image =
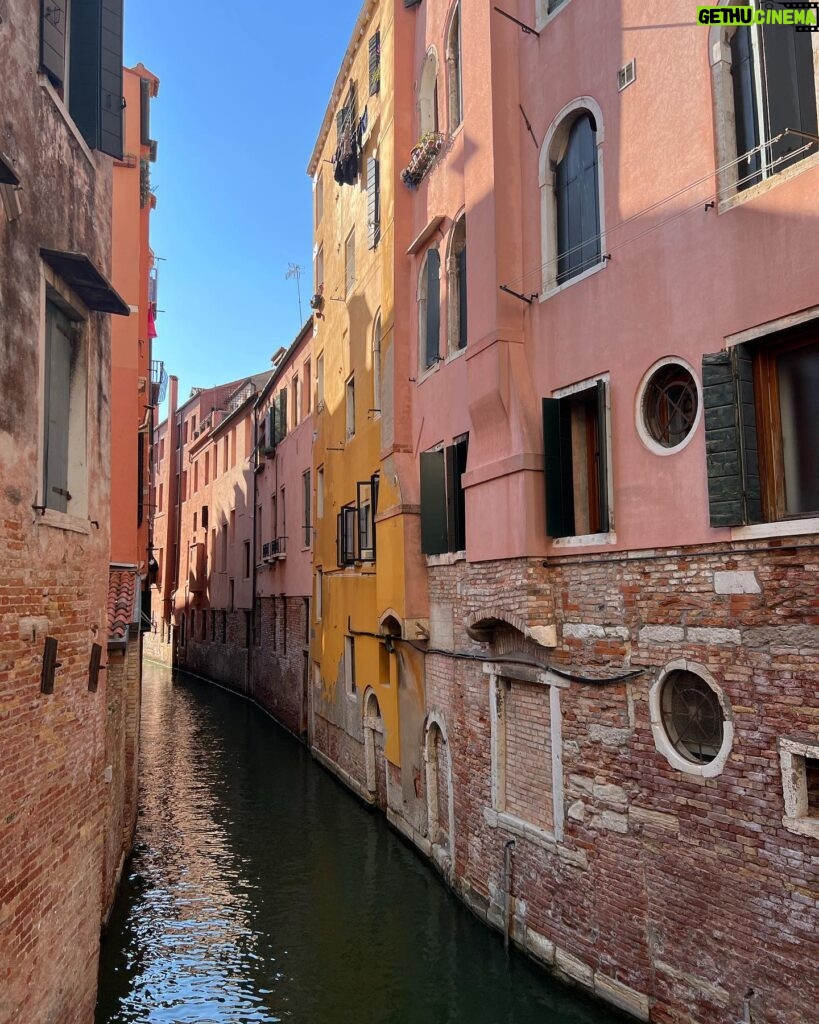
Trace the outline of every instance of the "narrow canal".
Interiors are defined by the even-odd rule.
[[[312,760],[308,753],[253,705],[207,684],[146,665],[143,702],[141,807],[136,848],[102,946],[97,1024],[271,1024],[278,1021],[321,1024],[611,1024],[616,1015],[559,986],[518,955],[505,957],[501,940],[474,919],[425,863],[393,833],[382,818],[370,813]]]

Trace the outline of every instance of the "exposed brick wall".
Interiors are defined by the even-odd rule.
[[[558,648],[540,648],[541,661],[588,676],[642,669],[633,680],[603,687],[574,682],[560,692],[566,837],[562,843],[541,844],[516,836],[512,887],[516,910],[513,933],[522,938],[526,926],[571,956],[557,961],[571,972],[598,972],[650,997],[653,1021],[705,1021],[726,1024],[740,1019],[746,989],[754,988],[753,1019],[758,1024],[800,1024],[810,1018],[819,983],[819,859],[815,841],[786,831],[777,741],[781,736],[818,736],[819,595],[816,584],[819,563],[814,546],[796,541],[781,547],[766,543],[625,557],[597,556],[558,560],[453,565],[430,570],[430,605],[452,609],[456,650],[489,655],[490,648],[469,640],[462,621],[482,608],[511,613],[529,625],[555,618]],[[505,829],[487,825],[491,775],[489,692],[480,664],[431,654],[427,659],[427,701],[448,723],[454,779],[456,877],[460,891],[498,923]],[[736,735],[723,773],[708,780],[676,770],[656,748],[649,717],[648,691],[665,665],[682,657],[705,666],[730,701]],[[758,583],[760,593],[720,593],[718,573],[741,571]]]
[[[300,597],[269,597],[257,599],[259,604],[259,631],[254,649],[251,689],[252,696],[289,730],[298,736],[306,736],[308,712],[308,655],[309,601]]]
[[[506,811],[544,829],[550,829],[554,823],[551,808],[551,793],[552,789],[549,697],[548,689],[516,680],[507,688],[501,687],[500,696],[503,703],[503,721],[505,725],[504,788],[503,801]]]

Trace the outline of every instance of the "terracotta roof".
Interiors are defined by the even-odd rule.
[[[121,641],[126,639],[129,624],[134,621],[136,600],[138,594],[137,581],[137,574],[133,571],[110,570],[107,606],[108,628],[108,639],[114,641]]]

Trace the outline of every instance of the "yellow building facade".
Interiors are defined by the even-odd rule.
[[[396,358],[395,306],[395,190],[398,177],[395,154],[394,81],[397,18],[400,31],[411,24],[402,6],[376,0],[363,6],[335,84],[308,170],[314,181],[314,353],[316,402],[313,468],[315,527],[312,645],[311,739],[314,753],[367,800],[378,804],[402,828],[422,829],[421,763],[424,721],[422,642],[427,638],[426,586],[411,586],[407,579],[424,580],[424,566],[408,574],[408,552],[418,551],[418,506],[402,497],[403,466],[412,467],[412,453],[406,437],[409,401],[402,358]]]

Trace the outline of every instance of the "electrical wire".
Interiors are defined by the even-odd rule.
[[[755,147],[682,188],[606,229],[605,235],[609,236],[662,207],[713,178],[760,153],[783,139],[789,133],[784,131]],[[726,193],[732,193],[760,176],[764,172],[759,169],[731,182],[699,199],[669,217],[655,223],[641,232],[607,248],[605,257],[657,229],[671,223],[705,203],[720,201]],[[605,234],[601,231],[561,254],[550,258],[521,276],[507,281],[505,285],[521,290],[527,281],[566,258],[581,251],[591,243],[601,243]],[[816,143],[811,141],[767,163],[764,169],[770,172],[783,163],[790,161],[814,147]],[[596,265],[600,257],[588,266]]]

